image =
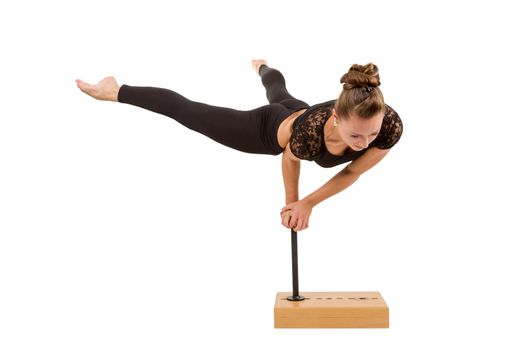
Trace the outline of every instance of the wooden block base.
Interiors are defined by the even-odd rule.
[[[287,292],[278,292],[276,298],[274,313],[274,328],[389,328],[389,308],[379,292],[299,292],[306,299],[302,301],[290,301],[286,298],[293,293]]]

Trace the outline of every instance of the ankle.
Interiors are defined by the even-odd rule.
[[[267,70],[271,68],[266,64],[262,64],[259,66],[258,73],[261,77],[262,75]]]
[[[108,99],[109,101],[118,102],[118,97],[120,89],[120,88],[118,85],[111,93]]]

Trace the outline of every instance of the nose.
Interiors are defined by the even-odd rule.
[[[369,143],[367,139],[360,139],[362,140],[358,141],[357,146],[360,148],[367,148]]]

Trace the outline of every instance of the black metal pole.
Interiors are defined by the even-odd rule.
[[[290,301],[299,301],[304,300],[304,297],[299,295],[298,274],[298,260],[297,237],[297,233],[292,227],[291,232],[292,258],[292,268],[293,290],[293,295],[286,297]]]

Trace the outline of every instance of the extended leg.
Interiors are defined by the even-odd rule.
[[[241,111],[229,108],[215,106],[193,101],[173,91],[164,88],[152,87],[141,87],[122,85],[118,93],[118,101],[136,106],[165,115],[177,121],[183,125],[208,137],[224,145],[247,153],[268,154],[277,154],[281,152],[276,139],[278,125],[289,113],[287,109],[280,105],[269,105],[246,111]]]

